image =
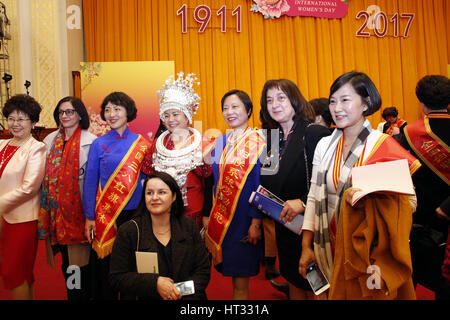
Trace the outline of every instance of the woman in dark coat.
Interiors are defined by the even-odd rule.
[[[113,289],[120,291],[121,299],[162,299],[166,300],[191,299],[207,299],[205,290],[210,280],[210,265],[206,249],[194,221],[183,215],[184,206],[180,190],[175,180],[169,174],[156,172],[146,178],[143,188],[144,193],[139,207],[133,219],[125,223],[120,227],[113,248],[110,265],[110,282]],[[159,273],[137,273],[136,251],[157,253]],[[182,296],[174,284],[190,280],[194,280],[195,294]]]
[[[312,160],[317,142],[323,137],[330,134],[329,130],[323,126],[311,124],[315,119],[314,109],[303,96],[298,88],[292,81],[285,79],[267,81],[263,89],[261,99],[261,117],[263,128],[271,129],[267,135],[267,160],[263,164],[261,172],[261,185],[286,202],[281,217],[287,221],[292,221],[296,215],[304,213],[312,167]],[[299,259],[301,255],[301,245],[302,237],[294,233],[277,222],[275,228],[276,239],[279,256],[280,273],[289,283],[289,299],[312,299],[313,295],[309,284],[299,273]],[[274,138],[278,135],[272,133],[279,133],[279,139]]]

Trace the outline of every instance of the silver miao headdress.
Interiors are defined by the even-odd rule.
[[[164,111],[171,109],[176,109],[182,111],[188,119],[190,124],[192,124],[192,120],[193,114],[195,114],[198,108],[200,97],[193,89],[193,85],[197,79],[194,73],[190,73],[183,79],[184,71],[177,74],[177,79],[172,75],[167,79],[162,89],[157,92],[159,99],[158,99],[160,106],[160,117],[163,122],[164,120]],[[197,82],[197,86],[201,83]]]

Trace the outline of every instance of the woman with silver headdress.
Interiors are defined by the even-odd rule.
[[[203,139],[201,133],[188,125],[192,123],[192,118],[198,107],[200,98],[193,88],[193,84],[197,79],[194,74],[189,74],[184,77],[184,73],[180,72],[176,80],[173,75],[167,79],[162,89],[158,91],[160,107],[160,117],[167,130],[162,133],[153,143],[151,151],[144,160],[142,171],[147,174],[157,171],[168,173],[176,180],[181,190],[185,207],[185,215],[195,220],[200,230],[203,226],[202,214],[205,198],[212,195],[212,182],[207,178],[211,176],[211,167],[202,161],[212,146]]]

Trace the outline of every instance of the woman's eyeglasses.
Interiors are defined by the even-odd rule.
[[[59,115],[62,116],[64,115],[64,112],[67,116],[71,116],[75,114],[76,110],[72,109],[68,109],[66,110],[59,110]]]
[[[8,117],[7,120],[7,122],[12,123],[16,122],[21,125],[22,124],[26,121],[31,120],[28,118],[23,118],[15,119],[17,118]]]

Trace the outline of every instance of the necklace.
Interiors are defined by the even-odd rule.
[[[170,226],[166,231],[162,232],[159,232],[154,229],[154,232],[159,235],[163,235],[169,232],[170,230]]]
[[[190,128],[188,130],[194,134],[194,141],[189,145],[181,149],[171,150],[167,149],[164,143],[165,138],[171,132],[167,131],[160,135],[156,142],[156,151],[153,155],[153,166],[155,170],[164,172],[170,175],[174,178],[181,189],[184,203],[187,207],[187,197],[186,195],[187,191],[186,184],[187,174],[199,166],[203,164],[201,144],[202,136],[197,130]]]
[[[15,139],[11,139],[6,145],[2,151],[2,157],[0,163],[0,168],[2,168],[4,163],[8,161],[15,153],[15,151],[13,151],[10,155],[5,158],[5,156],[6,152],[9,147],[12,140],[14,140]],[[16,146],[12,146],[13,148],[15,147],[17,148],[16,151],[32,137],[31,134],[26,140],[21,142],[20,144]]]
[[[8,162],[11,157],[15,154],[15,152],[11,152],[5,159],[5,156],[9,147],[9,141],[2,151],[2,155],[0,164],[0,168],[2,168],[4,164],[4,163]]]

